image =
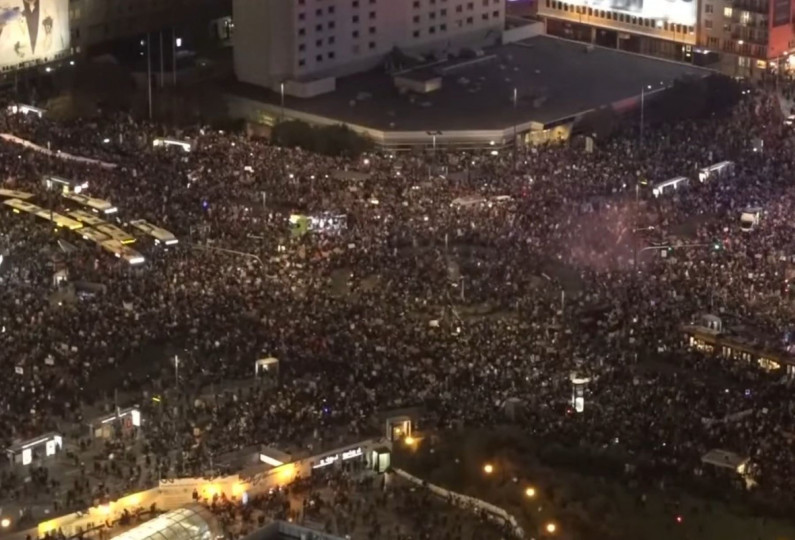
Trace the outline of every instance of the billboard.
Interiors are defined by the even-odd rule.
[[[70,47],[68,0],[0,0],[0,69],[34,61],[49,61]]]
[[[597,10],[603,10],[635,17],[688,26],[696,26],[698,2],[694,0],[562,0],[565,4],[584,6]]]
[[[791,20],[791,9],[790,0],[774,0],[773,5],[772,27],[777,27],[790,24]]]

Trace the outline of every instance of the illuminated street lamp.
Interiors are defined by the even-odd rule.
[[[526,488],[525,493],[526,497],[530,498],[534,498],[536,494],[536,492],[535,488],[531,487],[527,487],[529,488]]]
[[[416,441],[413,437],[409,435],[410,436],[405,437],[404,441],[406,445],[410,446],[414,445]]]
[[[11,520],[8,518],[2,518],[4,519],[0,520],[0,526],[2,526],[2,528],[6,528],[10,527],[11,523]]]
[[[552,534],[556,533],[557,529],[557,527],[555,523],[550,522],[546,524],[545,529],[547,533]]]
[[[494,470],[494,468],[490,463],[489,465],[488,463],[484,465],[483,469],[486,474],[492,474]]]

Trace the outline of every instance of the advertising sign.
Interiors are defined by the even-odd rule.
[[[68,0],[0,0],[0,69],[33,61],[46,61],[54,59],[58,54],[68,49],[70,44],[68,9]]]
[[[603,10],[641,18],[650,19],[689,26],[695,26],[697,19],[697,9],[698,3],[694,0],[561,0],[566,4],[590,7],[596,10]]]

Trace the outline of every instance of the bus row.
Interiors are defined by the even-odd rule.
[[[719,179],[729,177],[734,174],[735,164],[731,161],[724,161],[699,169],[698,174],[698,180],[702,183],[715,179]],[[681,176],[657,183],[652,186],[652,194],[656,197],[674,192],[681,188],[686,188],[690,181],[689,177]]]
[[[143,256],[129,246],[137,241],[135,237],[115,225],[105,222],[93,214],[80,210],[68,211],[66,215],[42,208],[27,201],[16,199],[8,199],[2,202],[16,213],[23,213],[33,215],[50,222],[59,228],[64,228],[77,232],[85,239],[93,242],[109,252],[131,264],[140,264],[144,262]],[[168,231],[158,227],[144,220],[134,220],[129,224],[152,238],[156,244],[174,245],[179,241]]]

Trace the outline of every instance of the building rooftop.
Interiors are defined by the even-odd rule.
[[[338,79],[335,92],[308,99],[286,97],[285,108],[382,131],[410,131],[505,130],[517,124],[533,122],[548,125],[601,106],[637,97],[645,86],[652,92],[685,75],[706,76],[710,71],[699,67],[598,47],[589,49],[586,44],[545,36],[538,36],[522,41],[486,50],[484,57],[473,61],[457,60],[421,69],[421,79],[427,77],[430,68],[443,77],[442,89],[425,94],[402,93],[396,88],[390,75],[379,69]],[[280,98],[278,93],[238,82],[229,90],[232,94],[278,105]],[[513,104],[514,88],[517,92],[516,111]]]

